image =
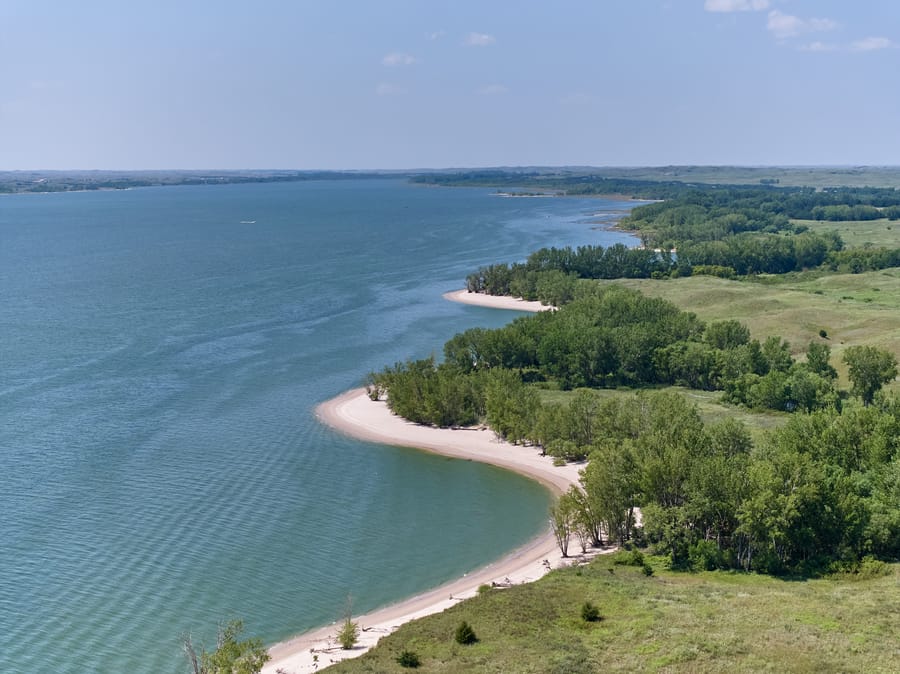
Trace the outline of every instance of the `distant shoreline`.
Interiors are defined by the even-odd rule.
[[[299,171],[254,170],[214,171],[182,170],[115,171],[103,170],[86,170],[82,171],[0,171],[0,194],[46,194],[105,191],[116,191],[147,187],[198,186],[298,182],[325,180],[353,180],[398,178],[409,179],[411,174],[407,172]]]
[[[348,651],[341,650],[333,640],[338,626],[320,628],[272,646],[269,651],[272,659],[263,669],[263,674],[275,674],[279,670],[292,674],[312,671],[315,663],[321,668],[343,659],[361,655],[375,645],[381,637],[391,633],[406,622],[445,610],[462,599],[474,596],[481,585],[495,583],[501,586],[537,580],[550,569],[565,564],[551,532],[546,530],[524,545],[499,559],[458,579],[413,597],[361,616],[353,616],[362,629],[358,646]],[[393,415],[384,401],[372,401],[364,389],[354,389],[317,406],[315,415],[326,425],[357,439],[390,445],[410,447],[460,459],[480,461],[516,472],[539,482],[556,494],[561,494],[578,481],[580,465],[554,466],[551,457],[541,455],[537,448],[516,446],[499,439],[488,429],[446,429],[422,426]]]

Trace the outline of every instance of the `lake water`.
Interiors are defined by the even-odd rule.
[[[187,672],[179,646],[184,631],[212,645],[217,622],[241,616],[249,633],[270,643],[341,617],[348,593],[358,614],[458,577],[528,540],[545,524],[549,496],[537,484],[497,468],[351,440],[322,427],[313,416],[314,405],[360,383],[365,373],[404,358],[440,354],[443,341],[469,326],[499,327],[518,314],[444,302],[441,293],[462,286],[465,275],[484,263],[519,260],[541,245],[634,243],[626,234],[598,231],[595,224],[628,204],[577,198],[500,198],[487,189],[422,187],[388,179],[141,189],[126,191],[0,196],[0,672]]]

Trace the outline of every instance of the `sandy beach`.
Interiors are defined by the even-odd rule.
[[[544,305],[537,301],[529,301],[518,298],[506,296],[494,296],[481,293],[474,293],[464,289],[445,293],[442,298],[455,302],[491,308],[531,312],[554,310],[554,307]]]
[[[362,630],[358,647],[348,651],[341,650],[334,638],[338,626],[334,625],[303,634],[269,648],[272,659],[262,670],[264,674],[298,674],[317,671],[340,660],[361,655],[405,622],[444,610],[461,600],[475,595],[480,585],[495,583],[502,585],[516,584],[537,580],[549,570],[573,562],[572,558],[563,561],[549,528],[542,535],[502,558],[461,578],[401,602],[361,616],[354,616]],[[317,417],[329,426],[359,439],[398,446],[407,446],[463,459],[480,461],[512,470],[537,480],[556,493],[563,492],[578,479],[579,465],[554,466],[550,457],[541,456],[536,448],[516,446],[498,439],[492,431],[485,429],[439,429],[413,424],[392,414],[384,401],[371,401],[363,389],[354,389],[322,404],[316,410]]]

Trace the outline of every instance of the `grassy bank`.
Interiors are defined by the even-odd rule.
[[[422,672],[534,672],[563,674],[607,671],[690,672],[893,672],[900,661],[900,569],[895,564],[888,576],[866,579],[825,579],[789,581],[763,576],[722,572],[676,573],[665,571],[657,560],[654,575],[647,577],[639,567],[615,565],[611,557],[601,557],[587,567],[556,570],[537,583],[487,592],[445,612],[403,626],[368,654],[328,670],[336,672],[405,672],[394,660],[406,648],[419,654]],[[463,619],[473,627],[480,641],[464,647],[454,642],[454,631]],[[581,606],[588,600],[600,609],[602,621],[589,623],[581,619]]]
[[[900,245],[900,222],[885,219],[862,221],[828,221],[806,220],[793,220],[794,224],[803,225],[816,232],[837,231],[847,247],[883,246],[893,248]]]
[[[891,351],[900,358],[900,268],[857,274],[808,273],[766,277],[753,281],[733,281],[711,277],[694,277],[666,280],[624,280],[616,282],[639,290],[648,295],[667,299],[681,308],[694,312],[704,321],[733,319],[746,323],[754,337],[761,338],[771,335],[780,335],[790,343],[795,354],[803,353],[809,341],[819,338],[819,330],[825,330],[832,350],[832,363],[842,376],[842,386],[847,386],[846,372],[840,357],[844,346],[866,344]]]

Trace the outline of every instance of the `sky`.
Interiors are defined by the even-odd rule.
[[[900,157],[900,2],[893,0],[461,0],[438,2],[431,0],[134,0],[0,0],[0,169],[394,169],[505,166],[816,165],[899,165]]]

